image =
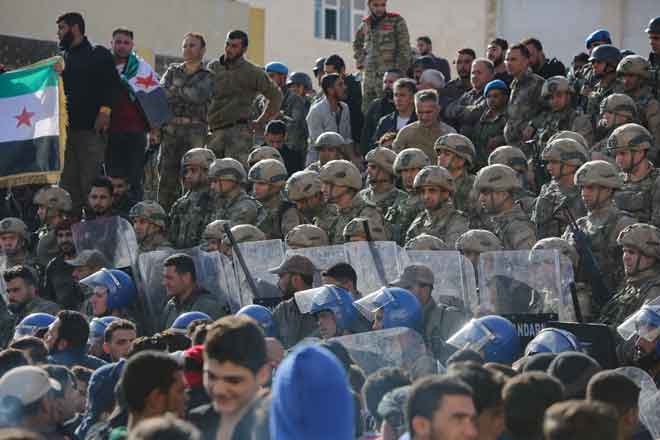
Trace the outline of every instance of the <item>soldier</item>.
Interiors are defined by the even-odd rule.
[[[287,178],[287,172],[285,167],[281,162],[274,159],[266,159],[256,163],[249,171],[248,179],[253,185],[253,195],[263,206],[266,218],[262,223],[262,229],[269,239],[283,239],[291,229],[304,221],[294,204],[285,199],[282,194]]]
[[[597,46],[592,52],[589,60],[592,66],[594,76],[598,81],[589,95],[587,101],[586,114],[594,121],[599,111],[602,100],[613,93],[618,93],[622,92],[622,85],[617,79],[617,68],[621,58],[621,54],[619,49],[609,44]]]
[[[648,155],[653,145],[653,138],[647,129],[637,124],[625,124],[615,129],[608,141],[608,149],[613,156],[618,167],[622,170],[623,184],[622,189],[615,194],[614,199],[618,208],[638,221],[660,227],[660,171],[648,160]]]
[[[257,225],[258,221],[263,220],[265,213],[260,203],[248,195],[243,188],[247,180],[246,172],[242,164],[238,160],[231,158],[225,158],[221,159],[216,159],[211,165],[209,171],[209,177],[211,189],[216,196],[217,205],[213,214],[213,219],[221,219],[228,220],[233,224],[248,224]]]
[[[405,234],[413,220],[423,209],[423,205],[413,186],[415,177],[421,169],[431,164],[428,157],[422,150],[415,148],[410,148],[402,151],[398,154],[394,162],[393,167],[394,174],[401,179],[403,189],[409,197],[403,198],[394,204],[385,214],[385,219],[391,224],[393,239],[401,245],[405,243]]]
[[[452,248],[445,243],[442,239],[426,233],[421,234],[412,238],[405,243],[405,250],[420,251],[434,251],[451,250]]]
[[[202,240],[200,243],[200,248],[207,252],[216,252],[221,251],[222,242],[225,238],[224,225],[227,224],[232,225],[228,220],[214,220],[206,226],[202,235]]]
[[[329,243],[329,239],[327,233],[322,229],[317,226],[309,224],[300,224],[289,231],[285,238],[285,244],[287,249],[296,249],[327,246]]]
[[[242,243],[264,241],[267,239],[266,234],[257,227],[253,225],[245,224],[239,224],[231,228],[230,231],[236,242],[237,243]],[[228,236],[224,235],[222,239],[220,251],[228,257],[232,257],[233,253],[233,248]]]
[[[20,218],[9,217],[0,220],[0,249],[7,258],[6,267],[12,267],[18,265],[28,265],[40,272],[41,267],[33,256],[29,252],[27,248],[27,226]]]
[[[601,101],[599,121],[596,126],[596,137],[599,141],[590,147],[590,151],[592,160],[606,160],[614,164],[614,160],[607,148],[607,143],[610,136],[616,128],[625,124],[638,122],[636,105],[633,99],[627,95],[617,93],[613,93]]]
[[[484,89],[488,83],[492,81],[494,77],[494,66],[490,61],[484,58],[480,58],[473,61],[470,73],[471,89],[467,91],[444,109],[444,115],[450,123],[459,128],[459,131],[464,132],[477,123],[486,109],[486,98],[484,93]]]
[[[486,165],[488,156],[495,148],[505,144],[504,131],[508,118],[507,107],[509,96],[509,90],[504,81],[500,80],[493,80],[486,85],[483,92],[486,99],[487,108],[476,123],[471,127],[467,127],[461,133],[474,140],[476,152],[475,164],[474,168],[478,169]]]
[[[152,201],[143,201],[133,206],[130,211],[130,216],[139,246],[138,251],[140,253],[149,252],[165,248],[171,248],[172,246],[168,240],[166,230],[167,216],[164,209],[156,202]]]
[[[538,237],[543,238],[561,235],[568,225],[568,220],[561,207],[569,209],[574,218],[583,217],[587,212],[578,189],[574,182],[574,175],[578,168],[588,160],[588,154],[584,147],[572,139],[565,138],[550,141],[543,151],[542,158],[547,163],[546,167],[553,180],[543,185],[534,206],[531,218],[536,227]]]
[[[623,58],[617,67],[617,75],[621,77],[624,92],[635,100],[639,115],[641,125],[644,125],[651,133],[655,139],[660,139],[660,104],[654,95],[654,91],[646,82],[651,79],[650,65],[649,61],[638,55],[630,55]],[[657,148],[653,148],[653,158],[657,157]]]
[[[530,249],[536,241],[535,228],[520,206],[514,203],[513,193],[522,188],[518,175],[512,168],[501,164],[494,164],[480,170],[476,177],[475,188],[479,193],[479,200],[486,214],[490,216],[487,226],[502,242],[506,250],[517,250]]]
[[[183,183],[186,193],[174,203],[170,211],[169,238],[174,247],[178,249],[192,247],[198,243],[204,227],[207,223],[206,218],[211,214],[212,204],[212,194],[208,183],[209,179],[208,174],[209,168],[215,157],[212,151],[204,148],[193,148],[184,154],[182,158],[180,172],[183,176]]]
[[[615,166],[605,161],[591,161],[582,165],[577,171],[574,178],[575,185],[580,188],[582,198],[587,211],[587,215],[577,220],[577,227],[585,233],[590,242],[592,252],[600,270],[605,285],[609,292],[614,292],[619,286],[624,277],[621,265],[621,246],[616,242],[620,232],[627,226],[634,223],[633,219],[617,208],[613,201],[613,197],[616,190],[620,189],[623,183],[621,175]],[[582,264],[576,275],[576,281],[583,282],[589,282],[589,278]],[[567,228],[562,237],[576,247],[575,239],[571,229]],[[596,314],[603,304],[592,304],[592,309]]]
[[[302,171],[293,174],[287,181],[285,188],[285,192],[289,200],[295,204],[298,210],[305,218],[305,223],[312,223],[322,229],[327,233],[331,230],[332,226],[337,215],[337,211],[335,205],[324,203],[322,190],[321,192],[322,185],[319,173],[312,171]]]
[[[53,185],[40,189],[33,199],[33,203],[38,206],[37,213],[42,225],[36,232],[39,239],[36,250],[37,261],[45,268],[49,261],[57,255],[58,251],[55,228],[58,224],[64,220],[72,209],[72,201],[71,197],[67,191],[60,187]]]
[[[601,310],[599,321],[614,327],[620,324],[643,305],[657,298],[660,294],[660,273],[657,264],[660,258],[660,230],[652,225],[638,223],[628,226],[619,233],[616,243],[623,248],[622,260],[625,273],[625,284],[618,293],[609,300]]]
[[[475,272],[478,276],[479,260],[480,253],[500,251],[504,250],[504,246],[498,237],[490,231],[481,229],[471,229],[459,237],[455,244],[455,248],[472,263]]]
[[[22,265],[16,265],[3,272],[3,278],[6,285],[6,290],[8,301],[8,307],[14,316],[15,322],[17,324],[28,315],[32,313],[47,313],[52,315],[56,315],[60,309],[58,305],[37,295],[37,291],[39,282],[37,276],[30,267]]]
[[[335,160],[327,163],[321,168],[320,176],[322,184],[321,188],[326,202],[337,205],[338,213],[328,233],[332,245],[344,243],[343,234],[344,227],[355,217],[365,217],[382,226],[386,231],[386,235],[389,239],[390,233],[389,228],[376,205],[366,201],[357,194],[362,189],[362,179],[359,171],[355,165],[345,160]]]
[[[358,217],[351,220],[344,228],[342,234],[345,242],[370,241],[387,241],[388,239],[385,230],[383,226],[368,219],[363,217]],[[365,223],[369,225],[369,230],[370,240],[367,235],[367,231]]]
[[[166,93],[169,107],[174,117],[161,129],[160,146],[158,165],[159,176],[158,187],[158,202],[167,212],[178,198],[180,193],[179,171],[182,157],[191,148],[202,148],[206,143],[208,128],[207,112],[213,90],[213,81],[211,72],[203,66],[203,60],[206,50],[206,43],[203,35],[196,33],[189,33],[184,36],[182,47],[183,62],[170,65],[161,80],[161,86]]]
[[[406,233],[406,240],[410,240],[422,233],[427,233],[435,236],[452,245],[460,235],[469,229],[468,217],[462,212],[456,210],[451,199],[456,190],[452,176],[448,170],[439,166],[427,166],[420,171],[415,178],[414,187],[419,193],[425,210],[417,216]]]
[[[587,61],[583,67],[573,72],[573,74],[569,74],[569,81],[576,93],[576,106],[586,112],[588,98],[594,87],[597,81],[594,72],[593,67],[588,58],[596,47],[603,45],[612,45],[612,39],[609,31],[602,29],[597,29],[585,38],[585,45],[588,52]]]
[[[212,136],[208,146],[220,158],[236,158],[244,167],[247,163],[247,158],[254,144],[253,136],[255,129],[264,127],[266,122],[278,114],[282,101],[282,94],[279,88],[262,69],[245,59],[244,55],[248,47],[248,36],[244,31],[234,30],[227,34],[224,55],[208,64],[208,68],[213,74],[213,94],[209,107],[208,118]],[[254,121],[248,120],[251,106],[258,94],[263,95],[268,101],[268,105],[260,116]]]
[[[488,157],[488,165],[500,164],[508,166],[516,172],[521,184],[521,189],[515,190],[512,193],[515,203],[520,206],[527,216],[531,216],[536,197],[528,188],[533,186],[529,181],[528,176],[529,176],[527,160],[523,152],[519,148],[508,146],[502,146],[495,149]],[[479,216],[483,215],[483,211],[479,210]]]
[[[435,142],[434,149],[437,155],[437,164],[449,171],[454,183],[455,191],[452,198],[454,207],[458,210],[464,212],[470,216],[474,215],[477,208],[477,202],[475,193],[473,191],[474,176],[468,172],[474,165],[476,153],[475,148],[471,140],[465,136],[458,134],[449,134],[441,137]]]
[[[324,165],[330,161],[343,158],[342,150],[346,144],[345,140],[339,133],[333,132],[324,132],[318,136],[312,146],[312,148],[318,151],[317,155],[319,160],[310,164],[307,169],[318,173]]]
[[[522,144],[531,138],[531,133],[524,133],[527,122],[532,119],[538,114],[542,107],[541,92],[544,82],[543,78],[529,70],[530,55],[526,46],[522,44],[517,44],[510,47],[506,56],[506,69],[514,78],[510,86],[511,92],[509,97],[508,110],[509,118],[504,133],[508,145],[516,146],[522,149],[528,157],[530,152],[526,151]]]
[[[365,159],[367,163],[367,182],[368,187],[360,191],[358,195],[366,201],[375,204],[384,215],[392,206],[396,204],[402,203],[404,199],[408,197],[406,193],[397,188],[394,183],[395,177],[393,169],[393,165],[397,156],[392,150],[382,147],[377,147],[367,153]]]
[[[258,162],[267,159],[273,159],[278,161],[284,164],[284,161],[279,151],[275,148],[268,146],[258,146],[260,147],[255,147],[248,157],[248,165],[250,169]]]
[[[76,252],[73,240],[71,227],[73,223],[70,219],[66,219],[53,228],[56,235],[58,253],[46,266],[43,285],[41,292],[41,296],[60,305],[63,309],[70,310],[78,310],[83,300],[82,293],[78,285],[77,280],[73,278],[73,267],[65,262],[75,258]]]
[[[356,32],[353,44],[354,57],[357,69],[364,71],[363,92],[363,111],[366,112],[368,106],[373,100],[382,96],[382,90],[380,86],[380,82],[385,72],[390,69],[397,69],[402,72],[407,72],[410,61],[410,39],[405,19],[398,14],[386,11],[387,0],[368,0],[369,15],[363,19]]]

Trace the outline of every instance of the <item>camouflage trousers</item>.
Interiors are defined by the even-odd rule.
[[[166,212],[169,212],[171,205],[181,196],[180,171],[180,167],[182,156],[189,150],[193,148],[200,148],[205,146],[207,138],[207,130],[206,126],[201,124],[181,125],[176,125],[168,124],[162,130],[161,144],[158,161],[159,180],[158,181],[158,202],[164,208]]]
[[[363,96],[362,103],[362,112],[366,114],[369,106],[372,101],[383,96],[383,72],[376,69],[366,68],[364,71],[364,75],[362,83],[362,92]]]
[[[239,124],[226,128],[213,130],[211,137],[208,143],[208,148],[214,152],[217,158],[223,158],[227,157],[235,159],[242,163],[246,170],[248,170],[247,160],[250,153],[253,149],[255,140],[254,134],[250,129],[247,124]]]

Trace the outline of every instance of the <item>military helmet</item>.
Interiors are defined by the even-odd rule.
[[[563,76],[554,76],[547,79],[543,84],[541,93],[542,97],[547,98],[551,97],[554,93],[563,92],[572,93],[572,88],[567,78]]]
[[[615,93],[608,96],[601,101],[600,108],[600,112],[601,114],[606,112],[625,116],[631,119],[635,119],[637,114],[637,106],[634,100],[628,95],[617,93]]]
[[[208,224],[203,231],[202,238],[206,240],[211,239],[223,240],[225,237],[224,224],[232,225],[230,220],[220,220],[216,220]]]
[[[426,233],[422,233],[411,239],[406,242],[405,246],[405,250],[412,250],[435,251],[449,250],[450,248],[445,241],[435,236]]]
[[[572,263],[573,268],[577,268],[579,257],[575,247],[566,240],[558,237],[549,237],[539,240],[532,248],[530,258],[534,259],[534,251],[547,250],[551,250],[556,249]]]
[[[660,16],[651,19],[645,31],[648,33],[660,33]]]
[[[198,166],[204,169],[208,170],[212,162],[216,159],[215,155],[212,150],[205,148],[193,148],[184,154],[181,160],[181,167],[184,168],[188,166]]]
[[[224,180],[233,181],[239,184],[245,183],[246,179],[246,173],[244,167],[238,160],[231,158],[223,158],[214,160],[209,169],[209,179],[216,180]]]
[[[506,145],[498,147],[489,154],[488,161],[488,165],[501,164],[511,167],[516,166],[527,166],[527,158],[522,150],[516,147]]]
[[[132,219],[138,217],[142,217],[148,220],[152,223],[164,229],[166,228],[167,214],[160,204],[154,201],[143,201],[136,204],[130,209],[129,216]]]
[[[283,163],[275,159],[265,159],[258,162],[250,168],[248,175],[248,180],[251,182],[258,182],[270,184],[280,184],[284,185],[287,179],[287,170]]]
[[[619,189],[623,185],[623,181],[618,169],[612,164],[606,161],[600,160],[595,160],[584,163],[576,172],[574,178],[574,183],[576,186],[595,185],[615,189]]]
[[[522,187],[518,174],[509,166],[501,164],[496,164],[483,167],[476,176],[474,187],[479,191],[489,190],[499,192],[509,192],[515,190],[521,189]]]
[[[13,217],[8,217],[0,220],[0,234],[13,233],[25,238],[28,230],[27,226],[21,219]]]
[[[611,44],[605,44],[596,47],[591,53],[589,60],[590,62],[595,61],[600,61],[604,62],[609,63],[616,67],[620,61],[621,57],[621,53],[619,49]]]
[[[590,147],[589,143],[586,140],[582,135],[578,133],[573,131],[564,130],[558,132],[551,136],[547,143],[550,143],[555,140],[560,139],[572,139],[579,143],[587,152]]]
[[[346,241],[350,241],[350,238],[357,235],[362,235],[366,236],[365,222],[368,222],[370,234],[373,241],[387,241],[387,234],[382,224],[374,222],[370,219],[363,217],[356,217],[349,222],[343,229],[343,236]]]
[[[397,156],[397,154],[391,150],[387,148],[383,147],[376,147],[368,152],[365,157],[366,162],[373,164],[385,171],[389,174],[393,174],[393,166]]]
[[[247,224],[243,224],[239,225],[233,226],[230,230],[234,238],[237,243],[249,242],[262,241],[266,240],[266,235],[257,227],[253,225]],[[229,238],[225,235],[223,239],[223,244],[226,246],[230,246]]]
[[[636,75],[644,79],[650,79],[650,64],[648,60],[641,56],[637,55],[628,55],[622,59],[619,63],[617,67],[617,75],[623,75],[627,74],[632,75]]]
[[[351,162],[344,160],[332,160],[323,166],[320,171],[320,178],[322,182],[341,186],[345,186],[359,191],[362,187],[362,177],[357,167]]]
[[[286,236],[285,239],[286,246],[291,249],[316,247],[327,246],[329,243],[329,239],[327,233],[322,229],[317,226],[310,224],[302,224],[296,226],[289,231]]]
[[[399,175],[402,170],[411,169],[420,169],[430,165],[430,160],[423,150],[416,148],[407,148],[398,153],[393,165],[394,174]]]
[[[423,168],[415,177],[413,185],[413,188],[417,189],[426,186],[437,186],[445,189],[452,193],[455,191],[454,179],[446,168],[435,165],[431,165]]]
[[[285,185],[285,193],[290,201],[294,202],[318,195],[321,191],[321,181],[319,173],[309,170],[304,170],[296,172],[290,176]]]
[[[589,153],[575,140],[568,138],[554,140],[548,143],[542,152],[542,160],[547,161],[557,161],[571,165],[579,166],[588,161]]]
[[[261,146],[255,148],[248,157],[247,163],[250,168],[260,161],[266,159],[274,159],[284,163],[284,161],[279,151],[273,147],[267,146]]]
[[[644,127],[638,124],[632,123],[628,123],[616,128],[609,137],[607,141],[607,147],[609,151],[614,152],[622,150],[638,150],[643,149],[647,150],[651,149],[653,140],[649,131]]]
[[[301,72],[291,72],[286,82],[287,86],[295,84],[303,86],[306,90],[312,90],[313,88],[311,79],[307,73]]]
[[[617,239],[617,243],[621,246],[632,247],[637,249],[642,253],[647,256],[655,258],[660,258],[660,229],[652,225],[639,223],[628,226],[621,231]]]
[[[437,153],[440,150],[447,150],[466,160],[470,166],[473,164],[476,152],[473,142],[470,139],[463,135],[454,133],[449,133],[451,134],[444,135],[437,139],[434,145],[434,149]]]
[[[463,253],[467,252],[480,253],[503,250],[504,246],[498,237],[490,231],[481,229],[471,229],[462,234],[456,241],[455,248]]]
[[[68,191],[58,186],[54,185],[42,188],[35,195],[33,200],[34,204],[48,208],[66,212],[71,211],[72,207],[72,199]]]
[[[333,132],[325,132],[319,135],[313,145],[313,148],[317,149],[322,147],[329,148],[342,148],[346,143],[345,139],[339,133]]]

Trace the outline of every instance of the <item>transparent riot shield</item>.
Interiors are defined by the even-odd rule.
[[[4,300],[5,304],[8,304],[8,298],[6,290],[6,285],[2,276],[0,276],[0,295],[2,300]],[[5,255],[4,254],[0,254],[0,275],[7,269],[6,264],[7,266],[7,259]]]
[[[394,242],[386,241],[388,242],[352,242],[344,244],[348,258],[348,261],[357,273],[357,287],[360,292],[373,292],[397,279],[400,275],[402,268],[399,246]]]
[[[640,420],[650,433],[652,438],[656,439],[660,438],[660,411],[658,410],[660,407],[660,391],[654,393],[648,398],[642,401],[641,397],[643,393],[640,393],[640,400],[639,404]]]
[[[286,256],[299,255],[306,257],[313,263],[317,270],[314,279],[314,287],[322,286],[321,273],[336,264],[348,262],[348,257],[344,245],[333,245],[331,246],[327,246],[307,248],[291,249],[286,249]]]
[[[432,295],[436,302],[456,306],[466,311],[474,313],[478,312],[478,301],[475,275],[471,262],[457,251],[421,251],[407,250],[406,255],[406,262],[403,268],[411,264],[421,264],[428,267],[434,273],[434,284]]]
[[[138,243],[132,225],[125,219],[114,215],[113,217],[101,218],[94,220],[77,223],[72,226],[73,240],[77,252],[85,250],[99,250],[110,261],[114,268],[125,268],[130,267],[136,263],[138,251]]]
[[[238,246],[248,269],[257,286],[258,290],[257,296],[255,297],[249,285],[245,274],[241,267],[236,254],[233,254],[233,260],[234,270],[236,274],[239,298],[242,306],[281,297],[281,293],[277,287],[278,276],[269,272],[269,270],[280,265],[285,257],[283,240],[267,240],[263,241],[240,243]]]
[[[330,341],[336,341],[340,343],[346,348],[353,359],[368,375],[383,367],[398,367],[409,373],[414,378],[437,372],[437,366],[432,356],[428,353],[421,335],[415,331],[407,328],[398,327],[389,329],[349,335],[330,339]]]
[[[218,252],[206,252],[197,247],[183,252],[193,257],[197,278],[197,283],[216,297],[225,305],[229,305],[229,296],[228,289],[230,285],[227,281],[224,264],[229,263],[228,259]]]

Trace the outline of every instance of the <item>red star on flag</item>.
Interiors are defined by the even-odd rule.
[[[16,127],[17,128],[21,126],[21,125],[25,125],[29,127],[32,127],[31,122],[31,118],[36,114],[33,112],[28,112],[25,106],[24,106],[22,111],[21,114],[14,116],[14,118],[18,120]]]
[[[136,85],[141,86],[146,89],[159,84],[154,78],[153,73],[150,73],[149,76],[137,77],[136,78]]]

